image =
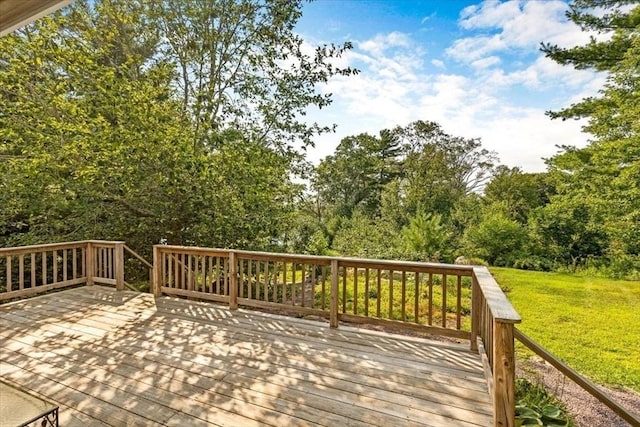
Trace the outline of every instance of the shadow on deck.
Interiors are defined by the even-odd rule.
[[[158,425],[283,426],[288,425],[391,426],[486,426],[493,424],[491,403],[480,357],[464,344],[442,342],[347,327],[333,329],[314,321],[243,310],[231,311],[225,306],[168,297],[155,298],[151,295],[93,286],[73,289],[0,306],[1,348],[0,374],[6,380],[54,400],[60,404],[60,421],[63,426],[119,425]]]

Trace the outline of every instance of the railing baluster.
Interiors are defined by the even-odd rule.
[[[342,313],[346,313],[347,311],[346,306],[347,308],[347,281],[348,269],[345,267],[343,267],[343,273],[342,278],[343,276],[342,297]]]
[[[202,275],[201,286],[201,290],[202,292],[206,292],[206,282],[207,278],[206,261],[206,256],[202,255],[200,259],[200,270]]]
[[[30,269],[31,277],[31,288],[35,288],[36,286],[36,254],[37,253],[33,252],[30,255],[30,265],[31,271]],[[75,253],[75,248],[74,251]],[[75,275],[74,278],[75,280]]]
[[[402,271],[401,280],[401,319],[404,323],[406,320],[406,271]]]
[[[198,255],[194,255],[193,258],[193,283],[192,290],[198,290],[198,282],[199,272],[200,256]]]
[[[377,287],[376,308],[376,317],[379,318],[381,317],[381,271],[382,271],[379,267],[377,270]]]
[[[20,254],[18,258],[19,258],[19,275],[18,280],[19,290],[23,290],[24,288],[24,254]]]
[[[310,291],[311,296],[310,307],[315,308],[316,304],[315,302],[316,300],[316,294],[317,274],[318,265],[314,264],[312,265],[311,266],[311,293]]]
[[[447,309],[446,305],[447,301],[447,275],[442,273],[442,327],[446,329],[447,323]]]
[[[365,287],[364,302],[365,300],[364,307],[364,314],[367,318],[369,315],[369,268],[365,268]]]
[[[354,315],[357,315],[358,294],[358,271],[357,267],[353,267],[354,286],[353,307],[353,311]]]
[[[331,262],[331,271],[332,275],[330,295],[330,328],[338,328],[338,297],[339,267],[339,263],[337,259],[333,259]]]
[[[456,298],[457,296],[456,305],[456,329],[459,330],[461,329],[461,309],[462,311],[461,302],[461,294],[462,290],[461,281],[462,280],[461,276],[457,276],[457,293]]]
[[[277,297],[278,281],[278,262],[274,260],[273,267],[273,279],[272,283],[273,291],[273,297],[272,301],[273,303],[277,303],[278,301]]]
[[[323,266],[322,281],[321,287],[322,297],[322,307],[321,305],[322,310],[326,310],[326,287],[327,269],[327,265]]]
[[[428,300],[428,324],[430,327],[433,323],[433,275],[430,271],[428,278],[428,293],[429,291]]]
[[[76,279],[77,275],[77,255],[76,248],[73,248],[72,251],[72,278],[75,279]]]
[[[283,268],[282,273],[283,273],[282,294],[282,299],[281,303],[286,304],[287,298],[286,288],[287,288],[286,284],[287,280],[287,263],[283,261]]]
[[[229,266],[231,258],[230,256],[227,258],[223,258],[223,280],[222,284],[223,288],[223,295],[228,296],[230,295],[229,288],[231,282],[229,276],[230,267]]]
[[[213,286],[214,280],[214,271],[213,256],[208,256],[208,264],[206,285],[209,293],[214,293],[214,284]]]
[[[54,284],[58,282],[58,276],[57,278],[58,272],[58,261],[57,250],[53,250],[55,251],[52,251],[53,273],[53,279],[52,283]]]
[[[265,260],[264,263],[264,269],[263,274],[264,274],[263,295],[263,300],[268,303],[268,293],[269,273],[269,262]]]
[[[218,255],[216,258],[216,289],[215,293],[218,294],[223,294],[223,292],[221,292],[220,285],[220,277],[221,271],[220,262],[220,258]]]
[[[291,293],[291,305],[295,306],[296,304],[296,275],[297,265],[294,261],[292,264],[292,274]]]
[[[67,260],[68,255],[67,254],[68,251],[65,249],[63,249],[63,261],[62,259],[63,265],[63,273],[62,271],[63,277],[63,281],[66,281],[67,279],[67,266],[68,258]]]
[[[391,268],[389,271],[389,277],[388,281],[389,287],[389,309],[387,317],[389,319],[393,319],[393,298],[394,294],[393,290],[394,276],[394,272]]]
[[[420,323],[419,316],[419,308],[420,286],[420,273],[415,271],[414,276],[415,285],[414,290],[414,321],[417,325],[418,324]]]

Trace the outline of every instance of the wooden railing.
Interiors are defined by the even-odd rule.
[[[486,267],[473,267],[473,283],[471,348],[479,350],[485,369],[489,391],[492,397],[494,410],[494,426],[515,426],[515,367],[514,324],[520,323],[521,319]]]
[[[243,306],[314,315],[328,319],[331,328],[337,328],[340,321],[366,323],[422,331],[432,334],[469,339],[471,349],[480,352],[494,409],[494,426],[515,426],[515,361],[514,338],[518,339],[633,425],[639,425],[638,417],[628,412],[590,382],[571,369],[514,327],[521,319],[486,267],[284,254],[192,247],[157,245],[153,247],[153,265],[120,241],[84,241],[0,249],[0,301],[28,296],[58,288],[84,284],[107,284],[122,290],[127,284],[124,277],[125,252],[151,270],[152,293],[183,296],[226,303],[233,309]]]
[[[183,296],[226,303],[232,310],[242,306],[272,309],[299,314],[311,314],[328,319],[331,328],[337,328],[340,321],[374,324],[389,327],[407,329],[470,340],[471,350],[478,350],[483,360],[494,407],[494,426],[514,426],[515,385],[514,324],[520,322],[520,318],[486,268],[441,264],[299,255],[160,245],[154,246],[152,265],[119,241],[83,241],[78,242],[0,249],[0,300],[27,296],[61,287],[83,284],[107,284],[122,290],[126,285],[124,274],[125,250],[152,270],[152,293],[158,297],[162,294]]]
[[[188,296],[228,303],[232,307],[242,306],[284,310],[299,314],[312,314],[329,319],[332,327],[337,327],[339,320],[415,329],[437,334],[470,339],[470,324],[462,322],[471,307],[471,283],[472,269],[465,266],[297,255],[158,245],[154,247],[154,263],[157,276],[153,293]]]
[[[471,349],[480,351],[484,364],[490,393],[493,399],[495,426],[513,426],[515,422],[515,378],[514,325],[521,319],[486,268],[458,265],[268,253],[191,247],[155,245],[153,255],[153,293],[184,296],[227,303],[233,309],[242,306],[273,309],[300,314],[312,314],[329,319],[330,327],[337,328],[340,321],[364,323],[407,329],[470,340]]]
[[[49,244],[0,249],[0,301],[29,296],[55,289],[84,284],[90,285],[96,283],[116,286],[117,289],[124,289],[124,259],[123,252],[124,242],[114,241],[93,241],[85,241]]]
[[[518,329],[514,327],[514,334],[515,338],[528,348],[537,354],[568,378],[569,378],[599,401],[611,409],[614,413],[634,427],[640,427],[640,415],[634,414],[614,400],[609,394],[602,390],[595,384],[567,365],[560,360],[539,344]]]

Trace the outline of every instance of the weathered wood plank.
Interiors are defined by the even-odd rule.
[[[358,383],[341,382],[343,384],[331,384],[331,382],[323,378],[319,378],[316,382],[322,384],[327,384],[334,388],[338,385],[338,390],[330,390],[325,392],[328,393],[327,399],[331,399],[334,394],[338,393],[342,393],[343,395],[341,400],[344,400],[348,395],[346,391],[350,388],[356,390],[353,392],[357,395],[364,393],[368,396],[372,394],[367,392],[366,388],[364,388]],[[251,373],[253,364],[251,364],[242,369],[241,370],[243,375],[247,376],[247,370],[250,371],[247,380],[245,377],[244,381],[249,381],[253,382],[252,378],[264,378],[266,374],[268,374],[268,378],[271,383],[276,380],[276,384],[285,385],[290,384],[292,377],[288,371],[284,376],[270,369],[268,373],[261,373],[258,370],[256,375]],[[373,404],[380,399],[384,402],[388,401],[394,405],[402,404],[402,402],[398,402],[396,397],[400,396],[405,400],[409,398],[397,393],[388,394],[392,397],[386,397],[378,392],[378,396],[374,393],[371,400],[363,399],[370,404]],[[434,404],[427,401],[428,402],[421,401],[415,401],[414,404],[424,408],[425,406],[434,406]],[[231,381],[230,384],[238,386],[241,380],[232,378],[225,375],[225,380]],[[451,408],[451,401],[445,400],[439,404]],[[296,379],[309,382],[309,379],[313,380],[313,378],[303,377],[297,377]],[[478,407],[478,403],[473,403],[468,406],[472,410]],[[425,394],[429,399],[435,396],[433,393]],[[280,395],[286,395],[287,391],[280,390]],[[432,419],[433,415],[429,414],[430,419]],[[237,367],[233,372],[238,372]],[[312,389],[316,386],[309,385]],[[487,415],[485,413],[485,421]],[[453,402],[453,403],[455,407],[455,402]]]
[[[343,341],[331,339],[333,345],[329,348],[344,351],[355,351],[359,358],[363,357],[371,361],[365,365],[371,368],[384,370],[390,364],[405,367],[410,373],[423,368],[425,363],[431,364],[430,369],[446,372],[469,381],[471,373],[478,369],[477,360],[470,364],[468,358],[471,354],[464,349],[458,353],[435,347],[419,353],[414,347],[411,352],[417,355],[407,353],[407,348],[395,348],[396,354],[389,350],[387,355],[380,353],[381,348],[378,343],[356,344],[353,337],[346,336]],[[272,347],[275,357],[286,357],[287,352],[296,351],[302,339],[305,348],[311,348],[321,352],[326,345],[319,341],[326,341],[326,339],[317,338],[299,330],[287,330],[280,327],[270,330],[266,327],[257,326],[247,321],[246,327],[237,324],[239,319],[234,318],[232,323],[224,326],[224,330],[230,330],[234,333],[233,337],[225,337],[224,342],[243,343],[241,342],[258,343],[265,340],[276,339],[282,343]],[[72,312],[59,318],[58,324],[70,326],[65,319],[78,321],[73,330],[81,329],[97,337],[102,337],[111,329],[118,331],[121,325],[129,322],[125,319],[108,322],[98,322],[84,313]],[[189,329],[193,324],[188,322],[195,319],[184,318],[176,307],[171,306],[166,309],[171,311],[172,325],[176,325],[175,335],[183,335],[187,329],[191,333],[200,332],[207,337],[208,342],[216,342],[215,334],[218,329],[217,325],[225,319],[216,320],[213,328],[200,325],[193,329]],[[66,302],[57,307],[58,301],[49,305],[49,312],[63,312],[72,305]],[[200,321],[205,322],[211,315],[204,313],[204,317]],[[476,375],[474,379],[481,382],[481,375]],[[147,341],[163,340],[162,336]],[[375,361],[382,363],[380,366],[370,363]],[[161,323],[156,327],[167,329]],[[461,356],[468,352],[467,360]],[[133,329],[130,332],[144,332]],[[97,309],[92,306],[92,314]],[[277,348],[282,348],[282,352],[277,352]],[[218,352],[217,348],[213,350],[214,354]]]
[[[233,310],[202,302],[162,298],[99,287],[90,287],[61,292],[55,298],[41,297],[35,304],[26,300],[0,307],[0,345],[15,369],[27,368],[21,375],[36,375],[50,381],[56,376],[68,378],[68,385],[87,391],[82,387],[142,397],[145,402],[172,411],[165,420],[153,419],[167,425],[205,425],[208,421],[218,425],[233,425],[218,420],[241,415],[262,425],[383,425],[474,426],[491,424],[491,408],[480,361],[465,345],[433,341],[347,327],[330,329],[317,322],[243,310]],[[103,409],[115,424],[127,425],[123,420]],[[124,416],[138,417],[129,407]]]

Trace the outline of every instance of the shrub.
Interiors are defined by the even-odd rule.
[[[552,271],[554,268],[554,263],[550,260],[543,257],[533,255],[522,258],[515,261],[513,267],[524,270],[548,271]]]
[[[573,426],[573,423],[564,406],[555,396],[550,393],[540,384],[534,384],[526,379],[520,378],[516,380],[516,426],[534,425],[554,427],[567,426]]]
[[[492,265],[500,265],[509,266],[522,252],[527,242],[528,238],[527,231],[518,223],[499,212],[488,212],[483,219],[478,225],[469,228],[465,233],[464,239],[468,252],[485,259]]]

